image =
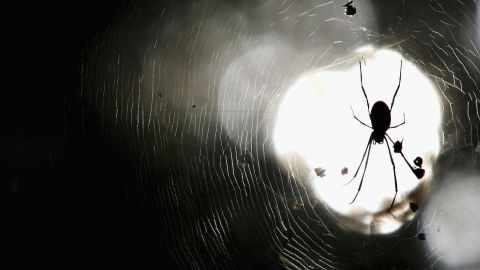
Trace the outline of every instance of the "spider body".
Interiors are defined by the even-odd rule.
[[[368,164],[371,147],[371,144],[377,143],[381,144],[385,141],[386,143],[391,163],[393,168],[395,188],[395,195],[389,208],[388,211],[393,207],[398,191],[397,181],[394,161],[391,153],[389,139],[393,145],[394,153],[400,153],[407,164],[418,179],[421,179],[424,175],[425,171],[420,168],[413,168],[405,157],[402,151],[402,142],[398,141],[394,142],[387,133],[389,129],[398,127],[405,124],[405,115],[402,123],[394,126],[390,126],[391,122],[391,111],[393,107],[395,99],[400,87],[401,81],[402,62],[401,60],[400,69],[399,82],[393,97],[390,107],[384,102],[380,101],[375,102],[371,110],[366,92],[363,86],[363,79],[361,62],[359,62],[360,68],[360,75],[361,87],[366,100],[368,110],[372,126],[367,125],[358,118],[356,117],[352,107],[352,112],[355,119],[363,125],[373,130],[370,136],[365,150],[363,156],[354,176],[347,184],[354,180],[358,173],[362,164],[366,157],[365,165],[361,180],[356,194],[351,203],[353,203],[357,197],[362,186],[366,170]],[[421,160],[416,162],[421,164]]]
[[[387,105],[382,101],[377,101],[373,106],[370,115],[371,122],[373,130],[372,134],[373,138],[376,143],[382,144],[385,137],[386,131],[390,128],[391,118],[390,110]]]

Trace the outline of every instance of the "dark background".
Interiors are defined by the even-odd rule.
[[[132,261],[148,259],[161,261],[167,258],[154,243],[158,236],[154,230],[148,216],[129,213],[128,206],[120,197],[119,187],[111,182],[121,180],[130,176],[117,168],[96,135],[95,117],[90,118],[86,105],[77,95],[80,85],[80,60],[88,56],[88,49],[93,46],[94,38],[104,31],[111,21],[120,13],[122,3],[113,1],[82,1],[41,3],[36,1],[20,1],[6,9],[5,43],[7,47],[4,54],[9,66],[6,78],[8,82],[2,102],[2,127],[0,132],[2,195],[5,200],[3,222],[6,226],[4,233],[7,239],[6,249],[12,262],[57,264],[67,266],[98,262],[121,264],[125,261]]]

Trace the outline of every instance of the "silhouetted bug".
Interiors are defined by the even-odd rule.
[[[314,170],[317,176],[324,177],[326,174],[326,170],[320,167],[316,168]]]
[[[419,233],[417,236],[418,239],[423,241],[426,240],[426,234],[424,233]]]
[[[421,168],[423,163],[423,159],[421,157],[417,157],[414,161],[414,164],[419,167]]]
[[[352,6],[353,2],[354,1],[349,1],[348,3],[342,6],[343,7],[345,7],[345,15],[352,16],[356,14],[356,7]]]
[[[419,207],[416,203],[412,202],[409,202],[409,208],[410,208],[412,212],[416,212],[419,208]]]

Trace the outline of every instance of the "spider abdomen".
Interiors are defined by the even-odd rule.
[[[382,101],[377,101],[373,106],[371,110],[370,117],[373,130],[373,134],[374,140],[378,143],[382,143],[385,135],[385,132],[389,129],[391,121],[390,108]]]

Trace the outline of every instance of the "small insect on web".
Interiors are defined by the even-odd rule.
[[[413,202],[409,202],[409,208],[410,208],[412,212],[416,212],[419,208],[418,204],[417,204]]]
[[[418,239],[423,241],[426,240],[426,234],[422,232],[418,234],[417,237]]]
[[[320,167],[316,168],[314,170],[317,176],[323,177],[326,176],[326,170]]]
[[[421,167],[422,159],[418,157],[415,161],[415,164],[420,167],[414,168],[407,160],[402,151],[403,140],[394,142],[388,134],[386,133],[388,129],[395,128],[405,124],[405,113],[403,122],[394,126],[390,126],[391,122],[391,112],[394,104],[395,98],[399,90],[401,84],[402,66],[402,60],[400,63],[400,69],[399,82],[393,97],[390,108],[382,101],[377,101],[373,106],[371,110],[370,109],[368,98],[365,90],[363,84],[362,67],[361,62],[359,62],[361,87],[366,100],[368,110],[372,126],[367,125],[358,118],[353,111],[353,108],[351,108],[354,118],[363,125],[373,130],[370,136],[365,150],[360,163],[353,177],[347,184],[353,181],[356,177],[364,160],[365,160],[365,166],[357,192],[350,204],[354,202],[360,192],[363,182],[369,159],[372,142],[382,144],[385,140],[393,169],[395,186],[395,195],[389,208],[388,211],[390,211],[394,204],[398,192],[398,188],[394,161],[391,152],[388,140],[392,142],[395,153],[400,153],[412,171],[419,180],[424,176],[425,172]]]
[[[352,16],[356,14],[356,7],[352,6],[353,2],[354,1],[349,1],[348,3],[342,6],[343,7],[345,7],[345,15],[350,16]]]

